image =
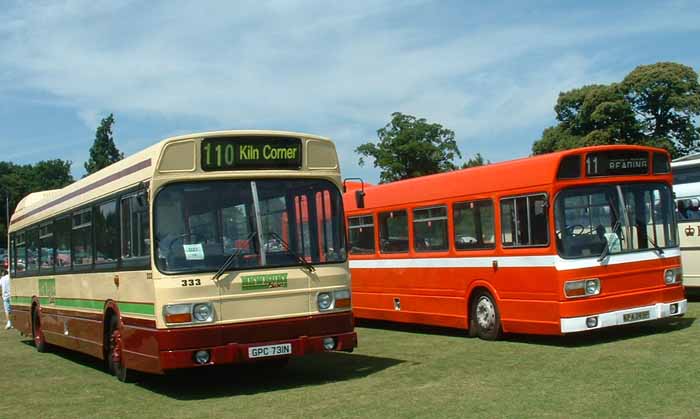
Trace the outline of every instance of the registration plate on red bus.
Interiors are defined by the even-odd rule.
[[[248,347],[248,354],[249,358],[258,358],[275,356],[286,355],[290,355],[292,352],[292,347],[291,343],[287,343],[283,344],[269,345],[264,346]]]
[[[637,321],[646,320],[650,318],[650,313],[647,309],[646,311],[635,312],[631,313],[627,313],[623,315],[623,322],[633,322]]]

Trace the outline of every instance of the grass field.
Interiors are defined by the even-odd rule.
[[[269,370],[250,366],[189,371],[169,376],[146,376],[135,384],[122,384],[102,371],[100,361],[76,353],[56,349],[46,354],[36,353],[30,341],[14,331],[0,331],[0,418],[74,418],[78,417],[147,418],[296,417],[544,417],[697,417],[700,413],[700,315],[700,302],[692,302],[685,317],[670,323],[642,325],[584,335],[553,337],[512,336],[503,341],[489,342],[467,338],[463,332],[363,322],[357,329],[360,346],[353,354],[331,353],[294,360],[283,370]]]

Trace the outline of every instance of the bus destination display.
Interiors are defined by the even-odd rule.
[[[586,156],[586,172],[587,176],[603,176],[647,174],[649,170],[649,153],[645,151],[628,150],[626,151],[609,151],[590,153]]]
[[[278,137],[232,137],[230,138],[211,138],[203,139],[201,145],[201,166],[204,171],[260,169],[301,169],[301,142],[300,138]]]

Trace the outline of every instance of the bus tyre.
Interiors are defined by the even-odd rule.
[[[107,361],[109,372],[117,377],[118,380],[122,382],[129,382],[133,381],[134,372],[129,370],[124,366],[123,353],[123,344],[121,332],[118,316],[114,315],[110,318],[109,327],[109,331],[107,336],[108,340],[108,344]]]
[[[37,351],[41,353],[46,352],[48,348],[48,344],[46,343],[41,324],[39,309],[35,307],[32,311],[32,334],[35,347]]]
[[[488,291],[483,290],[477,292],[472,301],[471,307],[470,326],[470,335],[473,336],[475,335],[485,340],[497,340],[501,335],[500,314],[494,298]]]

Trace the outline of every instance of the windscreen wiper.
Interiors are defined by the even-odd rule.
[[[314,266],[307,261],[301,256],[292,250],[288,244],[277,234],[274,232],[268,232],[269,235],[280,241],[280,242],[288,253],[292,256],[311,273],[316,272]]]
[[[604,247],[600,255],[597,260],[599,261],[597,262],[602,262],[608,255],[610,248],[610,243],[606,237],[605,240]],[[620,228],[621,224],[618,217],[618,219],[617,220],[612,227],[612,233],[617,235],[616,231]]]
[[[647,234],[647,239],[652,245],[659,256],[664,255],[664,252],[662,248]]]
[[[219,277],[228,269],[235,259],[235,258],[241,254],[243,250],[242,248],[238,248],[230,255],[218,270],[212,279],[215,281],[218,281]],[[244,242],[247,246],[250,242],[256,235],[256,232],[252,231],[254,232],[249,233]]]

